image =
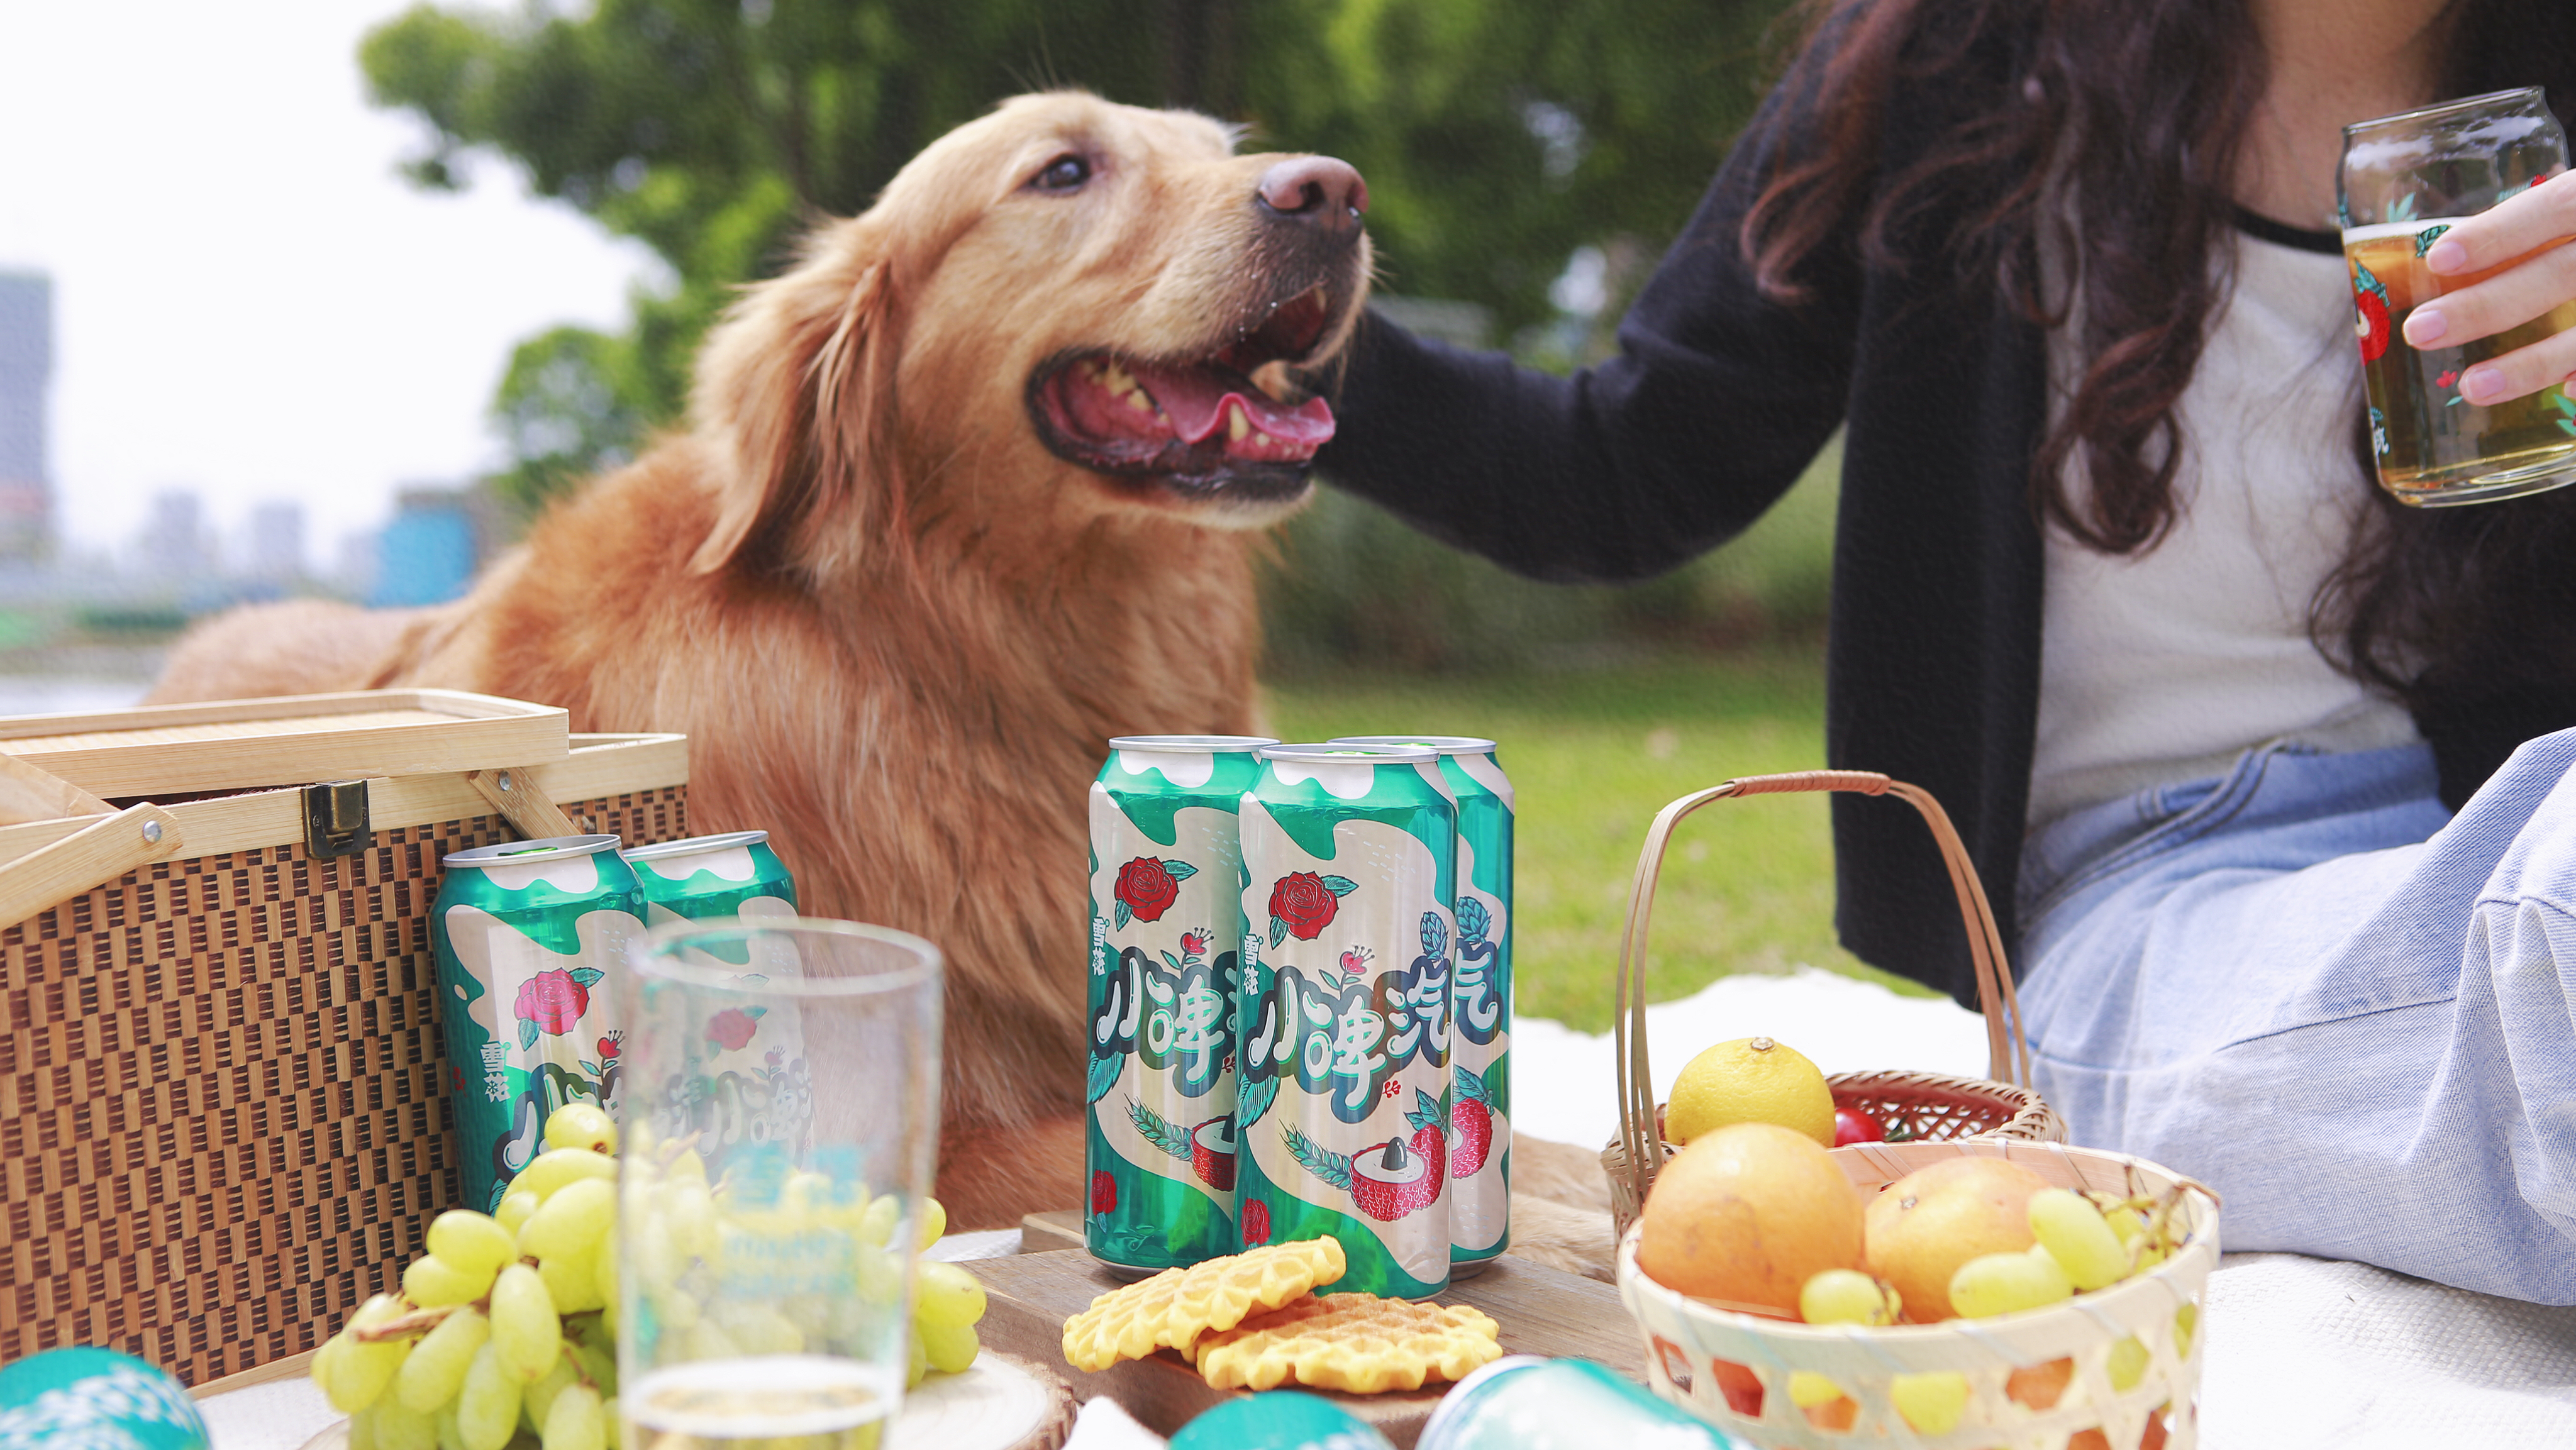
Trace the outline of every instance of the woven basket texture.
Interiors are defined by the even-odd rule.
[[[136,1354],[194,1385],[316,1347],[370,1294],[398,1287],[400,1268],[421,1250],[427,1221],[459,1200],[457,1158],[428,924],[446,853],[513,838],[505,821],[493,815],[378,831],[365,852],[314,863],[301,843],[156,863],[0,931],[0,1156],[7,1241],[0,1253],[0,1364],[62,1345],[90,1344]],[[687,835],[685,784],[568,804],[583,827],[639,844]]]

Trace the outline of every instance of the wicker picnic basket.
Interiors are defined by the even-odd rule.
[[[428,1220],[458,1200],[457,1159],[427,922],[447,852],[518,838],[607,831],[637,844],[687,835],[687,743],[678,735],[570,736],[563,710],[447,691],[391,691],[0,720],[0,1181],[6,1184],[6,1250],[0,1253],[0,1365],[55,1346],[86,1344],[135,1353],[194,1386],[309,1351],[419,1252]]]
[[[1647,1045],[1644,985],[1647,931],[1668,837],[1682,819],[1716,800],[1753,795],[1822,791],[1891,795],[1913,805],[1925,818],[1946,863],[1963,915],[1988,1034],[1990,1079],[1975,1079],[1916,1072],[1850,1072],[1827,1079],[1837,1106],[1856,1108],[1888,1126],[1890,1138],[1908,1142],[1982,1140],[2065,1141],[2063,1124],[2031,1085],[2030,1062],[1998,927],[1967,852],[1938,802],[1923,789],[1869,771],[1816,771],[1740,778],[1679,798],[1663,808],[1649,828],[1632,883],[1616,984],[1615,1028],[1621,1132],[1602,1152],[1617,1231],[1624,1235],[1634,1222],[1658,1173],[1677,1149],[1662,1139],[1662,1109],[1654,1101]]]

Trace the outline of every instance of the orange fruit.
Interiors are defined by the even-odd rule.
[[[1948,1293],[1952,1277],[1963,1263],[1986,1254],[2025,1251],[2036,1241],[2028,1222],[2027,1203],[2031,1195],[2049,1184],[2039,1174],[2024,1166],[1991,1156],[1943,1159],[1894,1182],[1869,1201],[1865,1215],[1865,1271],[1896,1286],[1909,1321],[1926,1324],[1955,1316]]]
[[[1739,1123],[1716,1129],[1694,1140],[1663,1167],[1642,1211],[1637,1265],[1649,1278],[1679,1292],[1795,1318],[1800,1290],[1811,1275],[1831,1268],[1857,1268],[1861,1260],[1863,1203],[1858,1191],[1821,1145],[1802,1132],[1768,1123]]]
[[[1686,1145],[1712,1129],[1739,1122],[1766,1122],[1792,1128],[1831,1148],[1835,1139],[1834,1103],[1825,1077],[1810,1059],[1767,1036],[1722,1042],[1699,1053],[1677,1075],[1663,1119],[1666,1138],[1677,1145]]]

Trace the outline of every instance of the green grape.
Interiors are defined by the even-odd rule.
[[[465,1445],[458,1425],[456,1404],[450,1403],[439,1411],[437,1425],[439,1450],[465,1450]]]
[[[2108,1377],[2114,1392],[2124,1392],[2136,1385],[2142,1377],[2150,1359],[2149,1351],[2136,1337],[2130,1336],[2115,1343],[2110,1350],[2107,1363]]]
[[[514,1433],[521,1410],[522,1380],[507,1366],[499,1352],[501,1341],[497,1338],[478,1351],[460,1388],[456,1411],[458,1431],[466,1450],[502,1450]]]
[[[832,1208],[835,1189],[834,1180],[827,1175],[802,1169],[790,1173],[780,1190],[780,1206],[789,1216],[802,1217],[817,1215]]]
[[[443,1212],[432,1222],[425,1237],[428,1253],[464,1273],[497,1272],[502,1266],[518,1256],[512,1232],[484,1214],[462,1209]]]
[[[582,1375],[599,1388],[603,1394],[614,1395],[617,1389],[618,1379],[614,1350],[591,1344],[577,1344],[572,1351],[573,1357],[578,1360]]]
[[[519,1231],[516,1244],[520,1255],[542,1259],[587,1255],[615,1224],[616,1189],[612,1181],[589,1179],[570,1183],[548,1195]]]
[[[618,1450],[622,1429],[618,1400],[614,1395],[603,1400],[602,1413],[605,1443],[609,1450]]]
[[[863,1217],[860,1238],[869,1245],[881,1248],[890,1242],[899,1216],[900,1206],[892,1194],[879,1197],[870,1202]]]
[[[345,1450],[377,1450],[376,1419],[377,1407],[371,1406],[350,1416],[345,1428]]]
[[[2175,1316],[2175,1355],[2178,1360],[2188,1361],[2196,1331],[2197,1313],[2197,1304],[2187,1303],[2177,1309]]]
[[[538,1271],[560,1316],[605,1308],[591,1271],[589,1254],[545,1258],[538,1266]]]
[[[675,1183],[693,1181],[702,1184],[706,1182],[704,1159],[693,1148],[679,1153],[664,1170],[665,1180]]]
[[[673,1248],[680,1257],[707,1257],[715,1252],[719,1243],[719,1232],[712,1198],[705,1184],[700,1181],[675,1184],[669,1191],[662,1217]]]
[[[2105,1217],[2085,1198],[2062,1188],[2046,1188],[2031,1194],[2026,1212],[2033,1234],[2078,1290],[2097,1290],[2117,1281],[2128,1272],[2128,1255]]]
[[[543,1450],[605,1450],[606,1436],[602,1401],[596,1390],[577,1384],[555,1398],[542,1424]]]
[[[613,1119],[599,1107],[590,1104],[568,1103],[553,1112],[547,1119],[543,1134],[545,1144],[550,1149],[579,1148],[606,1155],[616,1154],[618,1144],[618,1131]]]
[[[654,1296],[654,1305],[664,1326],[672,1331],[684,1331],[694,1328],[703,1317],[700,1304],[695,1297],[683,1291],[673,1289]]]
[[[1886,1325],[1894,1323],[1900,1312],[1901,1300],[1894,1288],[1853,1269],[1823,1270],[1810,1277],[1799,1293],[1800,1317],[1809,1324],[1833,1324]]]
[[[490,1336],[490,1322],[471,1306],[456,1308],[448,1317],[422,1337],[400,1369],[395,1386],[396,1398],[413,1412],[427,1416],[454,1397],[473,1358]]]
[[[437,1420],[435,1414],[414,1409],[391,1395],[371,1409],[376,1450],[432,1450],[437,1442]]]
[[[929,1368],[944,1373],[960,1373],[972,1364],[980,1351],[980,1341],[973,1326],[943,1327],[916,1324],[916,1338],[922,1347]]]
[[[500,1273],[490,1295],[491,1348],[520,1384],[532,1380],[550,1370],[561,1352],[560,1321],[548,1290],[536,1270],[522,1264],[512,1264]]]
[[[612,1338],[616,1334],[620,1310],[618,1302],[612,1299],[604,1304],[598,1320]]]
[[[505,1194],[493,1214],[496,1224],[514,1237],[513,1250],[515,1254],[515,1236],[540,1204],[540,1200],[535,1193],[520,1188],[514,1188]]]
[[[916,1333],[909,1337],[909,1363],[906,1382],[907,1388],[917,1388],[926,1377],[928,1370],[926,1346],[921,1336]]]
[[[1969,1386],[1965,1375],[1955,1372],[1898,1373],[1891,1378],[1890,1398],[1898,1412],[1918,1434],[1938,1436],[1955,1429],[1963,1415],[1969,1395]]]
[[[2055,1260],[2044,1253],[1993,1253],[1969,1260],[1955,1272],[1948,1289],[1953,1308],[1961,1318],[1982,1318],[2041,1307],[2070,1297],[2073,1286]]]
[[[525,1190],[544,1200],[569,1183],[586,1179],[614,1180],[618,1171],[618,1159],[581,1148],[556,1148],[540,1154],[512,1181],[512,1191]]]
[[[953,1263],[927,1260],[919,1265],[914,1316],[921,1324],[948,1327],[968,1327],[980,1321],[987,1309],[987,1296],[983,1287],[968,1271]]]
[[[377,1401],[398,1372],[411,1346],[407,1338],[368,1343],[357,1339],[353,1331],[385,1323],[407,1311],[398,1296],[379,1294],[372,1297],[350,1316],[341,1335],[335,1337],[336,1352],[326,1346],[325,1354],[316,1356],[315,1371],[317,1381],[335,1407],[352,1416]]]
[[[1802,1410],[1830,1404],[1845,1397],[1845,1392],[1827,1376],[1809,1371],[1793,1371],[1788,1381],[1788,1394],[1793,1404]]]
[[[576,1357],[568,1354],[559,1357],[553,1367],[523,1389],[522,1416],[530,1428],[541,1430],[558,1394],[579,1382],[580,1368]]]
[[[416,1307],[433,1308],[468,1303],[481,1298],[489,1291],[498,1265],[469,1271],[431,1252],[415,1260],[405,1271],[402,1279],[404,1294]]]
[[[853,1269],[856,1292],[862,1299],[880,1306],[893,1304],[899,1297],[902,1289],[901,1265],[889,1251],[864,1244],[855,1246]]]
[[[759,1304],[728,1304],[719,1307],[718,1316],[725,1332],[744,1353],[755,1355],[800,1353],[805,1347],[804,1336],[793,1323],[770,1307]]]
[[[946,1232],[947,1216],[943,1206],[937,1199],[925,1196],[922,1201],[923,1211],[922,1233],[919,1242],[919,1248],[926,1250],[935,1244]]]
[[[602,1235],[589,1266],[592,1278],[603,1304],[617,1299],[621,1280],[619,1236],[612,1228],[611,1232]]]
[[[700,1360],[736,1359],[744,1357],[744,1350],[714,1319],[709,1318],[700,1320],[689,1332],[689,1358]]]

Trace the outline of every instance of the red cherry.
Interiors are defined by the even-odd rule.
[[[2364,362],[2376,361],[2387,351],[2391,331],[2389,311],[2385,303],[2374,293],[2363,291],[2356,295],[2356,332]]]
[[[1855,1109],[1838,1106],[1835,1112],[1835,1146],[1839,1147],[1862,1142],[1881,1142],[1886,1140],[1885,1128],[1878,1120]]]

